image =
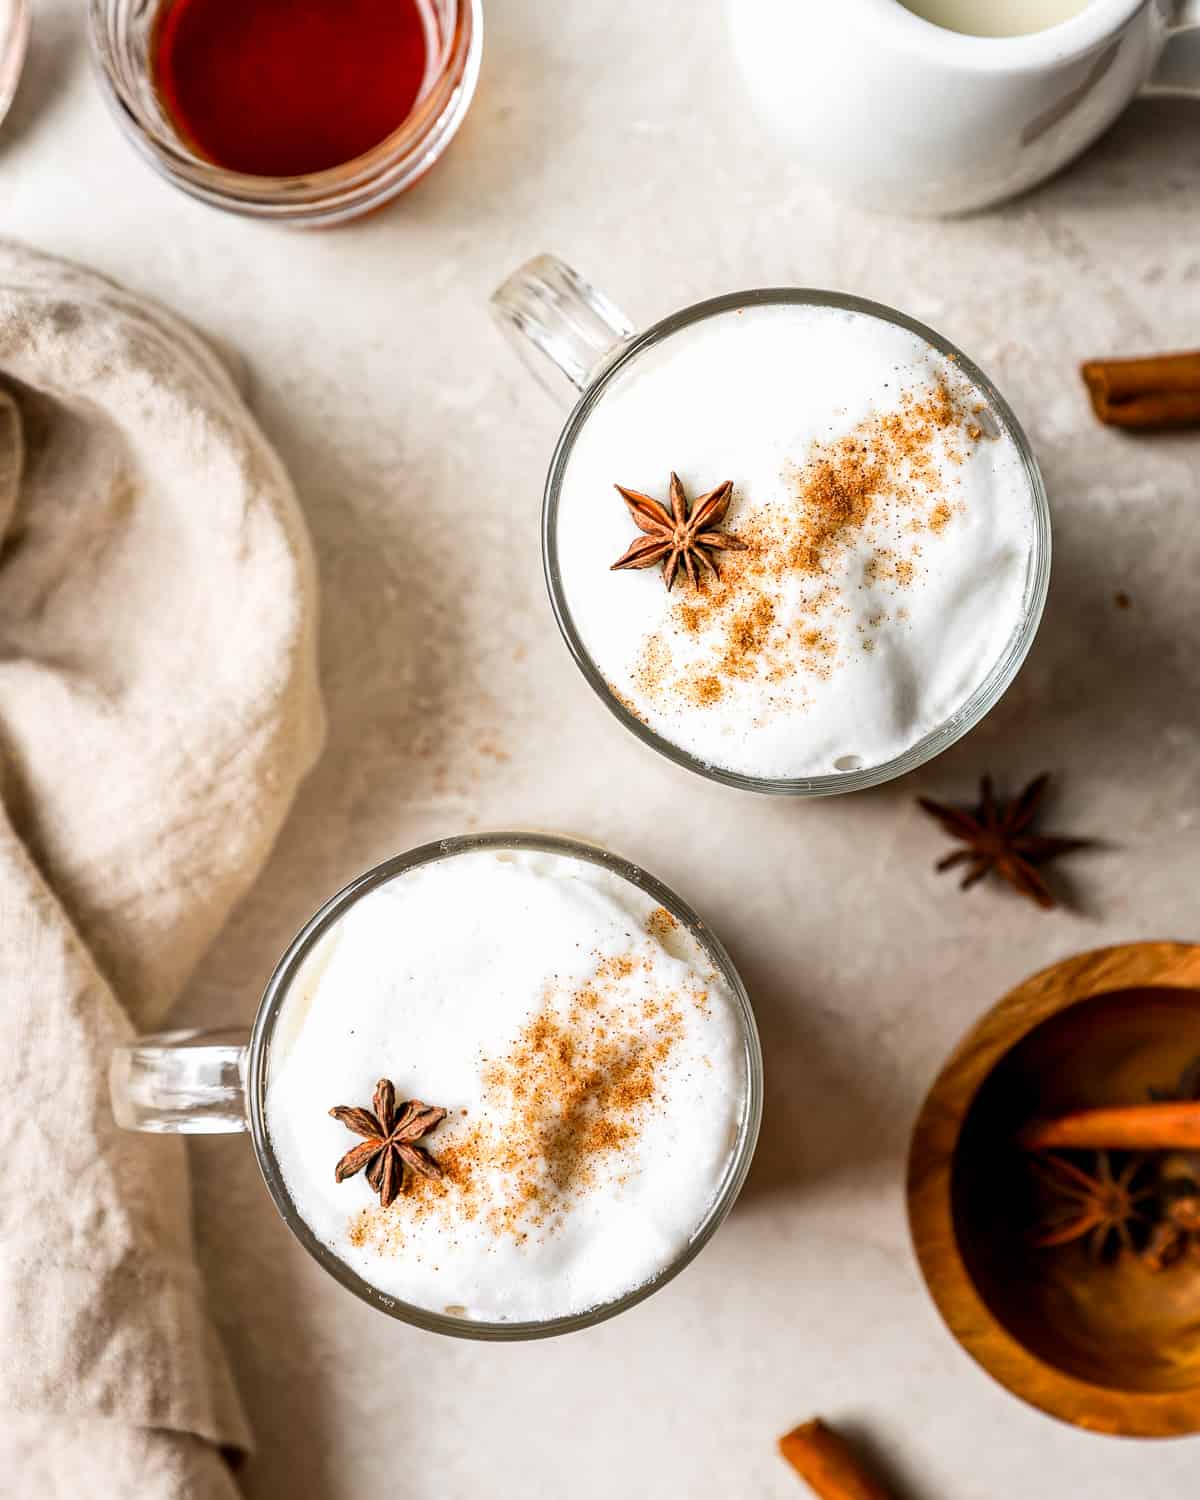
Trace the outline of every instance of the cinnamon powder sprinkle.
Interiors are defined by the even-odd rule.
[[[647,723],[646,715],[625,695],[620,692],[611,682],[605,682],[609,692],[631,716],[644,724]]]
[[[846,572],[853,556],[868,552],[862,571],[862,585],[896,594],[919,587],[923,569],[922,537],[943,533],[963,507],[945,470],[962,466],[974,445],[988,437],[975,406],[967,406],[942,380],[904,392],[895,410],[868,418],[837,440],[812,445],[805,463],[781,476],[781,493],[766,506],[737,515],[737,529],[749,550],[723,557],[721,575],[671,603],[668,626],[645,639],[633,675],[638,688],[649,700],[665,706],[674,700],[705,709],[724,701],[735,682],[760,681],[781,685],[771,702],[780,707],[804,702],[804,678],[826,679],[841,663],[835,622],[847,612],[842,594],[858,582]],[[879,609],[855,649],[872,650],[874,631],[904,611]],[[885,523],[892,542],[896,533],[911,538],[902,553],[882,542]]]
[[[637,1168],[632,1150],[645,1122],[668,1101],[673,1054],[686,1032],[687,1006],[708,1004],[707,991],[662,992],[651,979],[652,960],[635,950],[598,961],[592,979],[569,994],[548,989],[542,1009],[529,1021],[504,1057],[483,1060],[484,1108],[446,1121],[439,1134],[438,1161],[445,1175],[441,1181],[413,1178],[405,1194],[385,1211],[374,1205],[357,1214],[350,1227],[351,1243],[387,1251],[402,1249],[408,1223],[437,1215],[450,1230],[455,1222],[482,1219],[493,1234],[520,1242],[552,1231],[591,1187]],[[647,917],[647,929],[675,927],[675,919],[661,907]]]
[[[655,907],[648,915],[645,924],[648,934],[660,942],[679,927],[678,919],[664,907]]]
[[[724,685],[719,677],[711,673],[695,680],[688,685],[687,693],[689,700],[699,706],[710,706],[720,701],[724,694]]]

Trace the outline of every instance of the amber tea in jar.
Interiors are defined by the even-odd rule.
[[[154,77],[161,101],[183,136],[203,155],[229,170],[263,176],[302,176],[336,167],[366,153],[393,132],[413,109],[430,63],[429,26],[418,0],[174,0],[161,13],[153,56]]]
[[[477,82],[482,48],[481,0],[160,0],[91,0],[92,39],[104,86],[120,126],[154,167],[184,191],[227,210],[283,222],[334,223],[368,211],[417,182],[442,155],[465,116]]]

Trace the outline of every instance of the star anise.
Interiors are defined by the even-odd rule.
[[[979,804],[975,809],[964,809],[918,798],[920,807],[939,822],[947,832],[968,846],[944,857],[935,867],[939,872],[963,865],[968,866],[960,885],[965,891],[993,870],[1018,891],[1044,909],[1053,909],[1057,902],[1036,868],[1064,854],[1092,847],[1093,840],[1032,833],[1031,827],[1049,784],[1049,775],[1038,776],[1014,799],[1006,803],[995,797],[991,777],[982,777]]]
[[[368,1182],[379,1195],[381,1205],[386,1208],[403,1188],[409,1171],[434,1180],[443,1177],[442,1170],[432,1156],[414,1143],[446,1119],[446,1111],[417,1100],[405,1101],[397,1108],[393,1083],[385,1078],[378,1081],[374,1097],[374,1112],[359,1107],[337,1106],[328,1112],[365,1141],[347,1152],[337,1164],[334,1178],[339,1183],[365,1168]]]
[[[622,557],[612,565],[612,570],[648,568],[662,560],[664,579],[668,591],[672,588],[681,560],[692,588],[698,587],[697,561],[715,577],[718,571],[713,553],[724,550],[746,550],[747,544],[735,536],[717,530],[725,518],[732,498],[732,481],[727,481],[699,498],[690,506],[678,475],[672,471],[670,478],[670,511],[661,503],[642,493],[616,485],[635,523],[646,536],[634,541]]]
[[[1114,1173],[1108,1153],[1097,1152],[1093,1174],[1062,1157],[1050,1154],[1032,1158],[1032,1165],[1057,1204],[1050,1217],[1035,1230],[1031,1242],[1038,1248],[1052,1248],[1085,1239],[1092,1259],[1100,1260],[1114,1246],[1117,1252],[1134,1249],[1132,1225],[1145,1217],[1140,1204],[1157,1195],[1154,1185],[1143,1185],[1146,1162],[1142,1156],[1132,1156],[1118,1173]]]

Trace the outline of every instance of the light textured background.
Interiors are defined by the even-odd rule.
[[[41,0],[31,72],[0,142],[0,228],[92,264],[165,301],[245,354],[255,408],[295,475],[320,552],[325,607],[323,666],[333,736],[266,873],[180,1006],[180,1021],[248,1021],[275,956],[314,905],[370,862],[439,834],[526,824],[589,835],[649,866],[706,913],[731,948],[755,998],[768,1066],[768,1105],[757,1165],[743,1200],[713,1245],[677,1283],[621,1320],[555,1343],[500,1348],[445,1341],[389,1323],[324,1278],[274,1217],[244,1140],[202,1140],[193,1150],[200,1255],[262,1447],[243,1475],[251,1499],[392,1494],[410,1499],[797,1495],[772,1446],[777,1433],[815,1411],[869,1431],[913,1500],[1174,1500],[1195,1488],[1196,1444],[1128,1444],[1077,1433],[1017,1404],[959,1352],[926,1301],[908,1246],[900,1188],[907,1130],[946,1050],[987,1004],[1036,966],[1098,943],[1141,937],[1198,938],[1200,436],[1130,440],[1094,426],[1073,368],[1080,357],[1200,343],[1200,106],[1143,102],[1071,173],[1003,211],[946,225],[868,219],[805,186],[755,124],[724,44],[722,7],[489,0],[485,72],[472,115],[444,163],[410,198],[358,226],[306,236],[254,226],[197,205],[155,179],[119,137],[88,74],[78,0]],[[553,628],[537,557],[540,486],[560,418],[489,327],[485,297],[515,262],[545,248],[572,260],[642,321],[730,288],[776,283],[827,285],[892,302],[931,322],[991,371],[1026,425],[1044,468],[1055,512],[1056,566],[1045,623],[1025,671],[983,728],[917,777],[852,799],[792,805],[709,786],[660,760],[621,731],[578,676]],[[965,797],[987,767],[1011,785],[1044,768],[1062,777],[1049,827],[1109,837],[1110,850],[1071,862],[1077,911],[1045,916],[990,887],[963,898],[929,871],[944,844],[912,805],[917,791]]]

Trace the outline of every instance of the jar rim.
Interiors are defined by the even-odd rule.
[[[32,8],[29,0],[5,0],[0,6],[0,121],[4,118],[15,97],[24,67],[31,32]]]

